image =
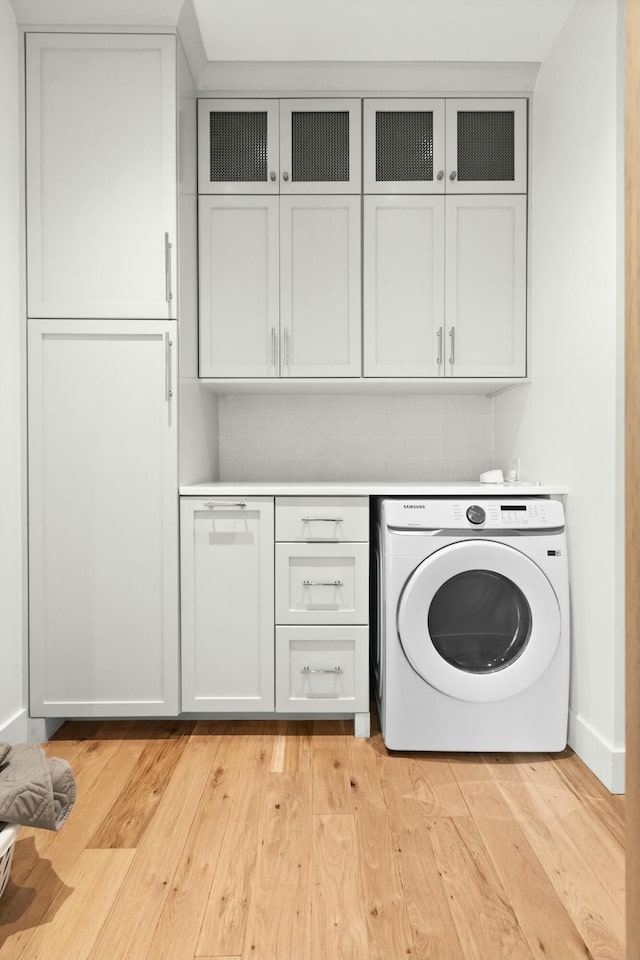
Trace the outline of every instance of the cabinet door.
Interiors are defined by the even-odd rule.
[[[385,197],[365,196],[364,204],[364,375],[374,377],[437,377],[443,374],[444,275],[444,197],[410,196]]]
[[[524,99],[468,99],[464,100],[446,100],[446,192],[450,194],[491,193],[527,193],[527,105]]]
[[[218,498],[214,500],[183,498],[181,504],[182,705],[184,711],[270,711],[274,709],[274,515],[273,498]]]
[[[445,119],[444,100],[417,99],[368,99],[364,101],[363,138],[364,192],[391,194],[445,193]]]
[[[281,167],[280,192],[284,194],[305,194],[318,193],[341,194],[359,194],[361,182],[361,101],[357,99],[303,99],[280,101],[280,153]]]
[[[198,193],[203,194],[219,193],[250,194],[277,194],[279,190],[278,134],[279,120],[279,100],[239,100],[205,99],[198,102]]]
[[[200,377],[270,377],[278,375],[279,282],[278,259],[278,198],[263,196],[246,197],[199,197],[199,301]]]
[[[178,541],[177,462],[176,363],[172,357],[176,325],[165,322],[35,321],[29,326],[29,442],[30,712],[35,717],[140,716],[174,715],[178,714]]]
[[[176,316],[176,301],[171,282],[176,274],[176,65],[175,38],[170,36],[59,34],[28,34],[26,83],[28,316],[58,318],[164,318]]]
[[[490,196],[447,197],[446,204],[446,283],[447,325],[446,336],[446,375],[465,377],[517,377],[526,375],[526,196]]]
[[[360,229],[360,197],[306,196],[280,199],[281,303],[281,375],[293,377],[346,377],[361,376],[360,330],[361,326]]]

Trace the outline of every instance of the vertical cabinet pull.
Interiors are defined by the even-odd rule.
[[[288,327],[284,327],[284,363],[287,368],[290,364],[290,336]]]
[[[169,401],[173,398],[172,384],[172,353],[173,341],[170,337],[170,334],[166,333],[165,336],[165,399]]]
[[[172,245],[169,239],[169,233],[165,231],[165,293],[167,302],[171,302],[173,298],[172,287],[171,262],[171,253]]]
[[[437,331],[437,342],[438,346],[437,355],[437,364],[440,365],[442,364],[443,354],[443,328],[444,327],[440,326]]]
[[[454,366],[455,360],[455,328],[451,327],[449,332],[450,340],[450,352],[449,363]]]
[[[277,340],[276,331],[275,327],[271,327],[271,364],[273,367],[277,367]]]

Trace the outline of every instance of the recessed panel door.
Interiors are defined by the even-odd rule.
[[[289,377],[352,377],[361,375],[361,356],[360,197],[340,196],[302,196],[280,198],[281,315],[280,348],[281,375]]]
[[[435,377],[444,375],[444,308],[444,198],[428,196],[366,196],[364,202],[364,374],[371,377]]]
[[[517,377],[526,375],[526,197],[509,195],[446,197],[445,295],[447,316],[445,334],[445,368],[447,377]]]
[[[278,198],[258,195],[249,197],[239,196],[199,197],[199,369],[201,377],[275,377],[279,371],[279,339]]]
[[[176,284],[176,38],[122,34],[31,34],[26,37],[26,179],[27,195],[28,317],[45,318],[87,318],[162,319],[177,317]]]

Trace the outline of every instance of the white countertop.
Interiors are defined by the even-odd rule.
[[[538,483],[525,482],[494,484],[467,481],[459,482],[419,482],[409,483],[393,481],[373,482],[311,482],[307,481],[291,482],[266,481],[262,482],[246,482],[216,481],[180,487],[180,495],[204,497],[215,496],[363,496],[518,496],[532,495],[544,496],[569,494],[569,488],[565,485],[554,483]]]

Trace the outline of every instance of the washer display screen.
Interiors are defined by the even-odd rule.
[[[532,629],[532,613],[526,598],[517,585],[501,574],[491,570],[476,569],[460,573],[444,582],[432,598],[428,613],[428,630],[433,644],[440,656],[453,666],[467,673],[484,674],[499,671],[515,661],[526,648]]]

